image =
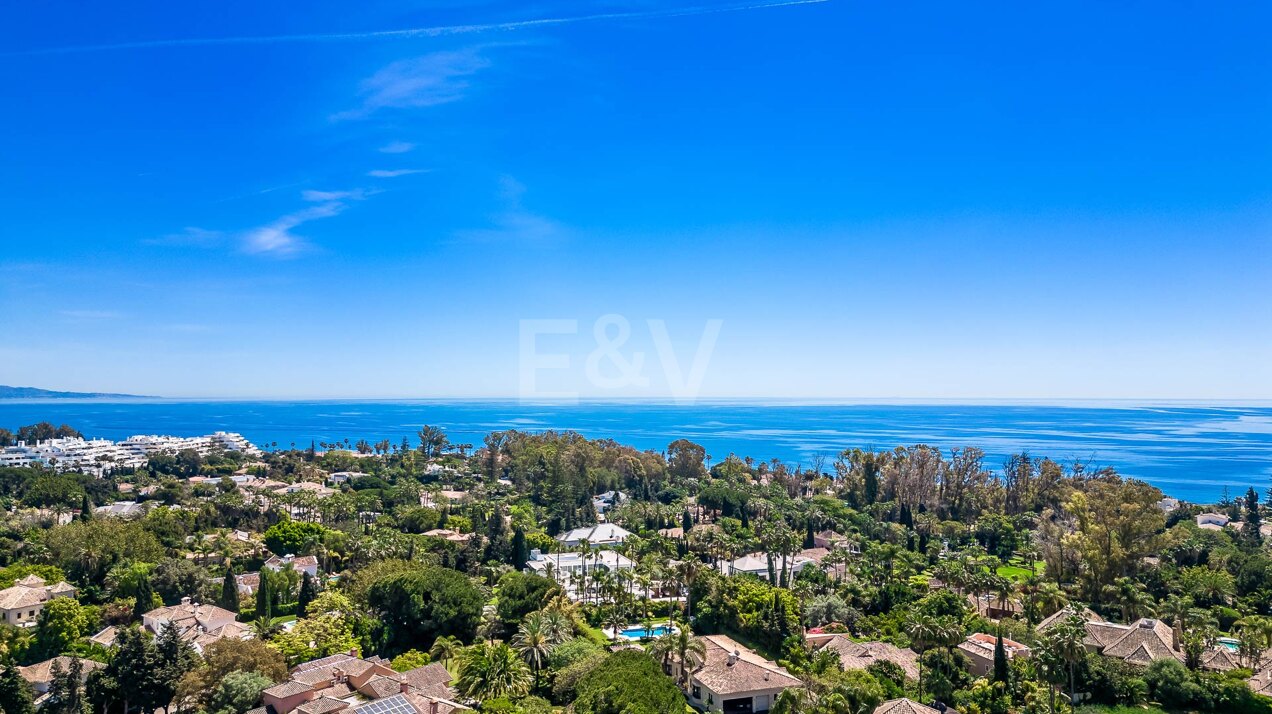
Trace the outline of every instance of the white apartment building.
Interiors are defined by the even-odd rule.
[[[218,448],[256,456],[262,452],[238,433],[217,432],[211,435],[198,437],[155,436],[139,435],[117,442],[101,439],[57,438],[38,442],[33,445],[21,441],[16,445],[0,449],[0,467],[27,467],[40,466],[57,471],[76,471],[98,476],[102,476],[120,468],[141,468],[151,456],[160,453],[174,454],[189,449],[205,456]]]

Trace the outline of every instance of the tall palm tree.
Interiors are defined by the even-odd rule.
[[[680,664],[678,683],[682,689],[686,688],[690,673],[703,663],[706,657],[706,646],[702,640],[694,636],[685,628],[662,635],[650,643],[648,652],[666,666],[674,659]]]
[[[515,698],[526,695],[530,690],[533,681],[530,669],[514,649],[505,643],[479,643],[465,650],[460,657],[459,675],[455,687],[466,696],[481,700],[503,697]]]
[[[574,624],[566,613],[558,609],[546,608],[540,612],[543,626],[550,640],[556,643],[560,643],[571,638],[574,633]]]
[[[522,657],[530,667],[534,675],[534,681],[536,688],[539,683],[539,675],[556,643],[553,632],[545,621],[545,617],[542,613],[536,612],[527,616],[512,639],[512,646]]]
[[[459,638],[447,635],[438,638],[430,648],[429,653],[431,660],[446,663],[455,659],[464,649],[462,642]]]
[[[918,681],[918,692],[921,701],[923,696],[923,667],[922,656],[925,650],[949,642],[952,638],[952,624],[926,613],[920,613],[911,617],[908,624],[908,629],[913,649],[919,654],[918,665],[919,672]]]

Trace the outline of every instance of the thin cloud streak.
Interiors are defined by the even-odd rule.
[[[77,45],[0,53],[0,57],[28,56],[174,47],[185,47],[287,43],[358,41],[403,38],[427,38],[508,31],[611,20],[673,18],[727,13],[825,3],[831,0],[780,0],[773,2],[763,2],[717,7],[692,7],[676,9],[603,13],[575,16],[495,23],[439,26],[350,33],[314,33],[310,34],[169,39],[93,45]]]

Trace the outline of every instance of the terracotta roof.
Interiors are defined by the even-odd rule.
[[[903,649],[889,643],[876,641],[864,642],[855,642],[843,635],[836,635],[820,645],[820,649],[828,649],[837,653],[845,670],[862,669],[877,661],[890,661],[900,666],[908,678],[918,679],[918,655],[909,649]]]
[[[396,680],[383,676],[375,676],[370,679],[357,690],[372,699],[379,699],[401,693],[402,684]]]
[[[349,661],[357,659],[346,653],[339,654],[331,655],[307,662],[299,664],[291,670],[293,674],[309,670],[332,666],[340,666]]]
[[[1160,620],[1143,618],[1127,628],[1120,638],[1104,647],[1102,653],[1107,656],[1119,658],[1133,663],[1146,664],[1156,659],[1173,658],[1181,661],[1184,656],[1172,647],[1173,634],[1170,627]]]
[[[873,714],[941,714],[938,710],[907,698],[901,698],[886,701],[875,708]]]
[[[43,587],[29,587],[22,585],[16,585],[0,591],[0,609],[10,610],[29,607],[47,602],[51,597],[50,591]]]
[[[69,670],[72,662],[75,658],[63,656],[59,656],[33,665],[18,668],[20,676],[25,680],[33,684],[47,683],[52,681],[52,671],[55,663],[60,665],[63,670]],[[79,659],[85,676],[91,671],[105,667],[104,664],[91,660]]]
[[[287,681],[265,689],[263,693],[280,699],[296,695],[305,692],[311,691],[312,686],[303,682],[293,681]]]
[[[706,651],[704,664],[693,672],[693,677],[719,696],[756,690],[799,686],[801,682],[784,668],[767,660],[728,637],[722,635],[702,636]]]
[[[1224,672],[1239,668],[1241,665],[1237,658],[1237,656],[1225,647],[1215,647],[1203,653],[1200,662],[1201,668],[1209,671]]]
[[[1037,630],[1042,631],[1047,629],[1071,614],[1076,613],[1083,617],[1083,619],[1089,623],[1094,622],[1102,622],[1103,620],[1098,614],[1088,608],[1077,609],[1072,607],[1061,608],[1051,615],[1043,619],[1037,626]]]
[[[404,672],[399,675],[400,680],[406,682],[412,686],[421,689],[427,689],[431,686],[440,684],[449,686],[452,679],[451,675],[444,665],[440,663],[433,663]]]
[[[348,703],[327,696],[323,696],[301,705],[295,710],[301,714],[328,714],[348,708]]]

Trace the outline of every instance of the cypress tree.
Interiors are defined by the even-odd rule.
[[[79,521],[90,521],[93,517],[93,509],[92,504],[87,494],[84,494],[81,505],[81,508],[79,516]]]
[[[512,540],[513,560],[513,566],[517,571],[521,571],[525,569],[529,557],[526,540],[525,533],[521,527],[515,528]]]
[[[993,673],[993,682],[1007,684],[1009,677],[1009,664],[1000,627],[998,631],[994,650]]]
[[[316,581],[309,572],[305,572],[299,590],[297,604],[297,617],[301,618],[306,617],[308,605],[318,596]]]
[[[683,512],[681,526],[683,531],[682,535],[687,537],[693,526],[691,514],[688,509]]]
[[[134,620],[142,620],[144,614],[150,611],[153,607],[153,602],[154,596],[148,574],[142,576],[136,588],[136,596],[133,613]]]
[[[239,612],[239,600],[236,576],[231,568],[227,564],[225,577],[223,581],[221,594],[218,603],[220,607],[235,613]]]
[[[256,592],[256,618],[265,618],[269,621],[272,621],[272,602],[273,598],[272,587],[272,572],[267,569],[260,570],[260,576],[258,588]]]
[[[814,533],[812,520],[810,519],[806,521],[806,530],[803,547],[809,549],[814,547]]]

